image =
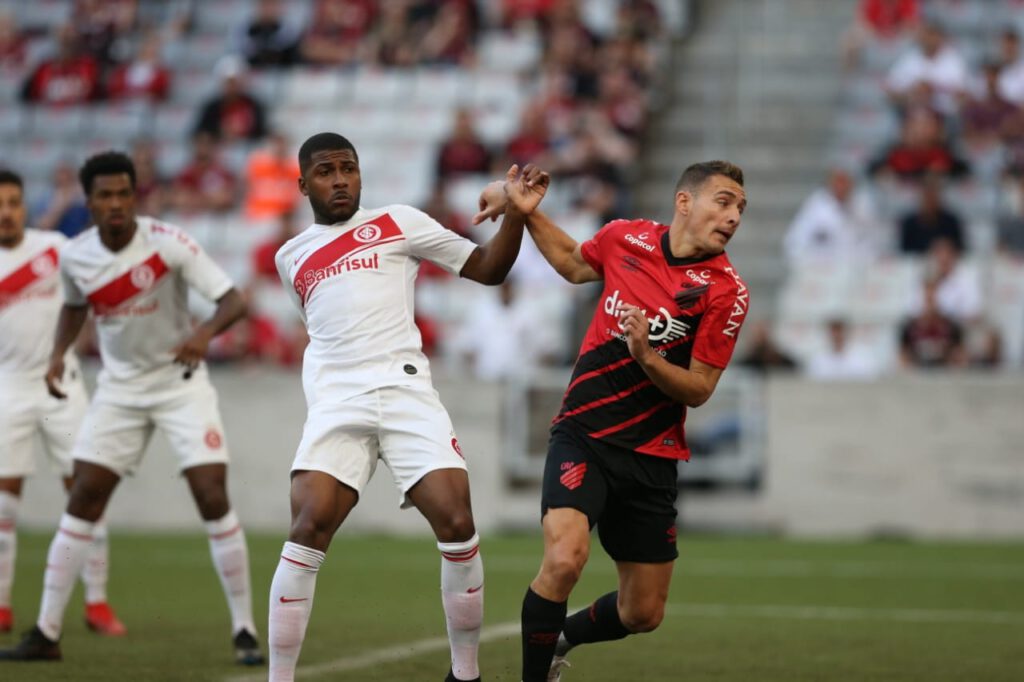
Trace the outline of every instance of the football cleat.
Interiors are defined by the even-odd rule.
[[[86,605],[85,621],[88,628],[98,634],[105,636],[118,637],[126,635],[126,628],[106,602],[98,602]]]
[[[0,650],[0,660],[17,661],[61,661],[62,657],[59,642],[51,640],[36,626],[31,631],[27,632],[19,644],[12,649]]]
[[[241,665],[251,666],[255,666],[264,664],[265,660],[256,637],[247,630],[242,629],[233,637],[233,644],[236,662]]]
[[[13,627],[13,615],[12,610],[8,607],[0,607],[0,633],[7,633],[11,631]]]
[[[547,682],[561,682],[561,673],[563,669],[571,668],[571,665],[564,656],[560,656],[556,654],[553,658],[550,670],[547,678]]]
[[[450,669],[448,674],[445,679],[445,682],[482,682],[480,677],[475,678],[471,680],[460,680],[454,676],[454,672]]]

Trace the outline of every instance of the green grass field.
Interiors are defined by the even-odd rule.
[[[619,682],[627,680],[868,682],[874,680],[1024,681],[1024,544],[805,543],[763,539],[683,538],[667,618],[656,633],[574,651],[564,682]],[[3,682],[38,680],[265,680],[231,663],[227,612],[203,536],[143,536],[114,533],[112,540],[111,598],[130,631],[124,640],[103,639],[88,632],[81,620],[81,593],[74,595],[63,640],[63,664],[5,664],[0,669]],[[338,536],[319,577],[316,602],[301,661],[299,680],[340,680],[441,681],[448,667],[438,584],[438,555],[431,540]],[[538,537],[503,537],[484,539],[487,625],[481,657],[485,680],[519,681],[519,640],[514,631],[523,592],[539,561]],[[21,534],[15,592],[16,632],[29,627],[35,618],[49,534]],[[257,618],[265,637],[266,599],[282,538],[252,535],[250,540]],[[578,606],[614,587],[614,568],[597,547],[572,602]],[[14,644],[16,636],[0,636],[0,646]]]

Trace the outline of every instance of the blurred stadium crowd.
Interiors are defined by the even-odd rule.
[[[450,228],[468,234],[479,188],[513,163],[537,162],[557,175],[559,188],[548,204],[589,232],[628,206],[629,173],[648,114],[653,72],[666,46],[665,23],[654,1],[500,0],[226,0],[215,2],[135,0],[43,0],[31,3],[8,3],[0,17],[0,95],[21,105],[2,116],[3,163],[26,176],[32,226],[74,235],[89,223],[74,169],[89,154],[110,147],[129,149],[138,166],[140,213],[160,216],[189,230],[249,291],[254,315],[220,340],[214,354],[221,360],[260,360],[292,365],[302,356],[303,334],[278,284],[272,258],[277,246],[311,219],[295,188],[295,149],[309,134],[330,129],[349,136],[360,151],[366,206],[415,203]],[[420,321],[427,350],[473,363],[484,376],[497,377],[513,369],[466,326],[507,323],[521,314],[510,307],[529,287],[547,289],[549,275],[519,277],[499,294],[464,291],[440,269],[426,266],[421,274]],[[535,349],[538,362],[568,359],[568,325],[539,343],[517,338],[507,349]],[[570,302],[563,288],[548,296],[549,305],[565,310]]]
[[[752,360],[785,365],[800,361],[812,376],[823,378],[873,378],[900,368],[1020,367],[1024,348],[1024,57],[1020,44],[1024,21],[1024,1],[967,2],[960,0],[860,0],[857,19],[841,43],[845,76],[832,157],[836,162],[824,186],[808,196],[793,221],[783,245],[791,268],[780,298],[778,334],[758,328]],[[824,321],[827,334],[813,333]]]
[[[608,219],[631,214],[630,193],[644,128],[655,109],[671,40],[680,27],[680,3],[658,0],[39,0],[0,4],[0,98],[13,103],[0,118],[1,163],[26,176],[32,225],[73,235],[89,222],[74,170],[88,154],[108,148],[130,149],[138,167],[140,212],[160,216],[189,230],[248,292],[254,315],[218,341],[216,359],[297,364],[306,339],[277,281],[272,257],[280,243],[309,223],[310,214],[296,192],[294,151],[307,135],[329,128],[350,137],[360,151],[366,207],[412,202],[452,229],[483,239],[492,226],[470,227],[478,190],[512,163],[537,162],[556,176],[545,207],[580,240]],[[783,245],[791,266],[774,307],[762,298],[760,318],[778,313],[744,333],[743,363],[756,369],[800,368],[817,378],[872,378],[900,367],[1020,367],[1024,350],[1024,64],[1019,31],[1024,30],[1024,0],[859,0],[858,17],[841,42],[843,92],[827,181],[799,208]],[[469,366],[482,379],[513,377],[526,367],[565,364],[574,357],[578,293],[562,284],[527,242],[509,285],[485,292],[424,266],[416,301],[426,349],[444,362]]]

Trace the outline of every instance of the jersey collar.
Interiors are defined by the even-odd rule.
[[[666,261],[669,266],[685,266],[707,261],[716,257],[717,255],[702,257],[680,258],[673,255],[671,250],[669,232],[671,231],[667,228],[663,233],[661,239],[661,246]]]

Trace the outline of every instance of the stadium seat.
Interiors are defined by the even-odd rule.
[[[465,103],[468,98],[467,94],[471,88],[471,78],[466,71],[453,69],[425,68],[415,71],[412,101],[416,106],[438,108],[447,110]]]
[[[480,41],[479,52],[481,67],[496,72],[520,73],[530,68],[539,61],[542,49],[538,35],[534,32],[515,31],[517,32],[495,32],[484,35]]]
[[[38,31],[48,33],[50,29],[68,21],[71,15],[71,2],[64,0],[34,0],[29,2],[22,2],[8,3],[15,11],[18,26],[23,30]]]
[[[86,132],[86,120],[91,111],[88,105],[56,107],[41,105],[28,107],[29,127],[32,135],[49,140],[77,140]]]
[[[847,313],[846,307],[850,290],[853,283],[851,268],[842,264],[822,262],[810,262],[793,269],[781,292],[779,304],[781,318],[790,321],[800,320],[804,321],[823,322],[833,318],[845,317]]]
[[[357,71],[350,99],[357,104],[367,104],[381,106],[388,106],[405,100],[412,95],[414,87],[414,76],[410,73],[371,68],[365,68]]]
[[[110,138],[120,140],[126,143],[142,134],[149,132],[151,124],[154,118],[154,111],[144,102],[129,102],[122,104],[95,105],[87,114],[87,121],[86,128],[93,136]]]
[[[338,88],[339,84],[336,72],[332,70],[293,69],[283,75],[281,98],[291,106],[304,106],[320,108],[327,108],[338,105]]]
[[[922,277],[922,264],[915,259],[903,258],[894,258],[873,262],[869,268],[865,268],[854,278],[848,293],[846,309],[852,321],[860,323],[893,323],[901,321],[909,313],[911,301],[909,294],[919,287]]]

